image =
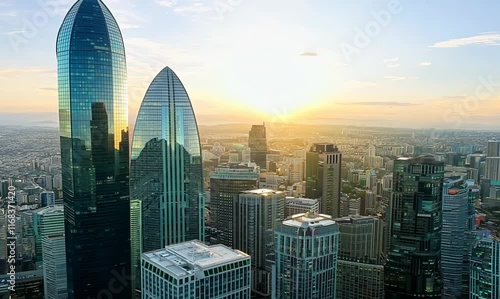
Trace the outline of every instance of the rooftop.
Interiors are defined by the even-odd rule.
[[[298,227],[306,228],[307,227],[314,227],[327,226],[335,224],[335,222],[330,215],[320,214],[309,212],[307,213],[298,214],[291,216],[288,220],[283,221],[283,225]]]
[[[182,277],[194,274],[196,272],[233,262],[250,259],[248,255],[240,251],[232,249],[223,245],[208,246],[198,241],[190,241],[169,246],[162,249],[143,254],[143,259],[155,265],[164,271],[175,277]]]
[[[256,189],[252,190],[249,190],[240,192],[243,194],[248,194],[265,195],[273,195],[282,194],[285,192],[269,189]]]

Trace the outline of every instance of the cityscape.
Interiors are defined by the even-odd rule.
[[[36,87],[17,88],[7,62],[0,62],[0,75],[5,91],[0,119],[0,299],[91,299],[100,298],[147,299],[262,299],[352,299],[441,298],[500,299],[500,139],[497,85],[490,74],[470,82],[446,62],[431,62],[422,52],[473,46],[476,54],[500,41],[487,19],[477,22],[477,36],[436,40],[421,52],[409,51],[420,60],[413,70],[434,68],[428,76],[435,79],[446,71],[449,76],[432,82],[413,76],[384,75],[382,79],[388,86],[365,79],[351,80],[359,101],[331,88],[323,62],[303,68],[293,64],[274,70],[273,49],[258,63],[250,53],[244,64],[230,65],[238,57],[233,48],[220,45],[225,84],[206,79],[206,68],[196,66],[199,56],[170,48],[174,62],[147,68],[147,84],[138,84],[137,58],[147,64],[153,52],[161,63],[164,47],[142,38],[143,52],[128,48],[130,30],[139,30],[142,10],[154,4],[188,20],[170,23],[182,34],[189,32],[188,26],[212,27],[213,22],[237,24],[253,6],[247,1],[155,0],[57,0],[37,3],[42,7],[32,18],[38,37],[28,37],[25,30],[4,33],[16,55],[32,55],[40,58],[53,47],[54,86],[39,94],[40,107],[30,95]],[[250,31],[250,36],[281,31],[279,23],[302,9],[304,15],[317,14],[319,20],[298,20],[308,31],[318,27],[322,9],[345,8],[344,12],[357,10],[365,2],[371,21],[355,30],[354,42],[339,43],[343,61],[329,64],[335,71],[379,52],[376,40],[383,41],[384,28],[399,38],[389,27],[411,9],[420,12],[432,4],[410,4],[398,1],[361,1],[357,4],[338,1],[319,1],[314,4],[291,0],[291,10],[280,12],[288,3],[276,10],[269,4],[268,17],[275,13],[276,23],[256,17],[255,24],[264,31]],[[404,68],[405,55],[383,54],[382,68],[388,72]],[[0,30],[19,14],[13,9],[13,1],[0,1]],[[318,46],[302,49],[294,59],[314,59],[329,51]],[[480,8],[457,3],[457,12],[477,16],[478,12],[499,7],[489,3]],[[31,39],[55,44],[50,48],[25,50]],[[408,95],[408,103],[384,95],[380,89]],[[460,94],[470,84],[473,90],[465,95],[443,96],[451,86]],[[320,95],[326,92],[343,100],[325,104]],[[259,79],[242,83],[249,74],[240,75],[243,66]],[[246,38],[238,40],[251,51],[259,47]],[[21,71],[24,75],[46,73],[35,67]],[[413,102],[418,96],[435,99],[437,93],[444,99]],[[150,9],[151,23],[167,24],[165,20],[154,21],[155,9]],[[222,97],[221,89],[227,83],[236,84]],[[10,93],[21,93],[24,100],[10,99]],[[455,2],[448,2],[434,5],[438,11]],[[246,98],[265,94],[262,98],[244,103]],[[241,32],[224,26],[230,36]],[[346,17],[335,11],[334,15],[347,23]],[[405,40],[393,44],[402,51]],[[454,53],[449,60],[466,58]],[[429,23],[437,17],[429,11]],[[296,40],[303,42],[300,29]],[[291,72],[304,72],[297,78]]]

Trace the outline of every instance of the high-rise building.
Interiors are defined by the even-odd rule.
[[[140,261],[142,252],[142,232],[141,234],[142,227],[141,200],[136,200],[132,199],[130,202],[130,211],[131,233],[131,262],[132,260],[131,276],[132,286],[134,294],[138,296],[140,295],[140,291],[141,281],[140,277],[141,271],[141,267],[140,262],[135,261]]]
[[[337,219],[340,215],[341,180],[341,171],[342,155],[334,144],[314,144],[307,154],[306,161],[306,198],[320,199],[320,211],[322,214],[331,215]]]
[[[500,157],[487,157],[486,160],[486,165],[484,177],[493,181],[499,181],[500,179]]]
[[[385,288],[386,298],[436,298],[442,296],[442,282],[440,254],[442,219],[442,195],[444,171],[444,163],[436,161],[432,156],[421,156],[413,158],[400,158],[395,161],[394,167],[392,200],[390,208],[389,228],[390,246],[387,262],[385,266]]]
[[[497,232],[492,232],[487,230],[483,230],[477,233],[477,238],[472,251],[470,279],[470,299],[489,299],[500,298],[500,234]]]
[[[380,262],[381,246],[377,246],[383,235],[377,231],[377,222],[381,221],[377,217],[367,216],[350,216],[336,219],[334,220],[339,226],[339,256],[337,274],[337,299],[358,299],[384,298],[384,267]]]
[[[55,195],[54,191],[44,191],[40,193],[41,202],[41,206],[44,207],[51,206],[55,205]]]
[[[475,209],[476,193],[477,189],[471,188],[463,178],[459,177],[454,177],[445,179],[443,189],[443,209],[442,207],[443,218],[441,242],[441,263],[443,282],[443,298],[467,298],[469,293],[469,288],[470,262],[472,247],[475,237]]]
[[[44,288],[44,298],[49,299],[65,299],[68,297],[67,288],[66,256],[65,252],[65,239],[64,235],[49,235],[43,237],[42,243],[43,253],[43,266]]]
[[[35,239],[35,249],[36,253],[37,261],[43,261],[43,251],[42,242],[45,237],[50,236],[56,236],[64,234],[64,209],[62,205],[57,205],[55,206],[47,207],[40,210],[32,214],[33,220],[33,228]]]
[[[141,200],[141,218],[142,252],[147,252],[163,248],[169,245],[196,239],[204,240],[204,197],[202,160],[198,129],[194,112],[188,95],[179,78],[170,68],[166,67],[155,77],[146,94],[139,111],[133,135],[131,164],[130,185],[131,200]],[[132,268],[138,268],[139,260],[134,260]],[[132,255],[138,257],[137,252]]]
[[[100,291],[109,289],[109,281],[115,278],[116,273],[130,273],[130,267],[129,152],[127,81],[127,71],[124,45],[119,27],[111,13],[101,0],[77,0],[64,19],[57,38],[57,45],[61,158],[63,183],[68,287],[68,298],[84,298],[97,296]],[[130,297],[130,284],[126,283],[115,295],[125,299]]]
[[[500,157],[500,141],[494,140],[489,140],[487,146],[487,157]]]
[[[299,198],[290,197],[286,197],[285,204],[285,218],[295,215],[309,212],[314,213],[319,213],[319,201],[315,199]]]
[[[253,125],[249,133],[249,139],[248,143],[250,151],[251,162],[255,162],[261,169],[267,169],[267,145],[266,128],[264,124],[262,125]]]
[[[201,298],[210,299],[231,298],[250,299],[251,291],[251,263],[250,256],[240,251],[231,249],[222,245],[208,246],[198,241],[190,241],[168,246],[162,249],[142,254],[142,299],[172,298],[195,299]]]
[[[338,226],[329,215],[306,213],[293,216],[278,226],[275,232],[275,278],[273,282],[275,298],[280,299],[294,298],[299,299],[336,299],[336,285],[339,232]]]
[[[250,255],[252,260],[252,291],[260,296],[271,297],[272,273],[272,265],[274,261],[274,233],[275,229],[284,219],[284,213],[285,193],[281,191],[276,191],[265,189],[257,189],[255,190],[245,191],[240,194],[236,206],[235,213],[234,247]]]
[[[232,248],[234,247],[233,240],[234,219],[236,203],[240,193],[246,190],[251,190],[257,188],[259,177],[259,167],[254,163],[247,162],[240,164],[232,164],[220,165],[216,168],[214,173],[210,176],[210,206],[212,213],[213,226],[220,231],[217,242]]]

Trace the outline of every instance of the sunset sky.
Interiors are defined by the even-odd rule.
[[[170,66],[182,80],[191,98],[200,124],[277,122],[341,124],[426,128],[497,129],[500,125],[500,25],[498,18],[500,3],[495,0],[476,2],[461,0],[426,1],[422,0],[363,0],[357,1],[319,0],[104,0],[121,27],[127,54],[131,125],[135,119],[140,103],[150,82],[163,67]],[[58,29],[74,0],[0,0],[0,124],[57,125],[57,73],[55,43]]]

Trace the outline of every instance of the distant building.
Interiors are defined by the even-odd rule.
[[[43,261],[43,249],[42,242],[45,237],[52,236],[58,236],[64,234],[64,207],[60,205],[57,205],[49,207],[43,208],[32,214],[33,220],[33,230],[35,238],[35,243],[36,261]]]
[[[253,125],[249,133],[249,139],[248,144],[250,151],[251,162],[255,162],[261,169],[267,169],[267,144],[266,129],[265,125]]]
[[[440,255],[442,220],[442,195],[444,171],[444,163],[436,161],[432,156],[422,156],[414,158],[400,158],[395,161],[392,200],[389,211],[389,225],[390,247],[388,258],[385,268],[385,286],[386,298],[433,297],[440,297],[442,293],[441,259]]]
[[[62,233],[61,235],[52,235],[44,236],[42,240],[43,256],[44,295],[46,299],[64,299],[68,298],[67,283],[66,260],[65,237]]]
[[[274,287],[273,291],[276,299],[300,298],[305,299],[336,299],[336,286],[339,228],[329,215],[307,213],[295,215],[281,223],[275,231],[275,253],[276,257]]]
[[[251,257],[240,251],[231,249],[222,245],[208,246],[198,241],[191,241],[168,246],[155,251],[144,253],[142,257],[142,299],[172,298],[194,299],[203,298],[208,299],[233,298],[250,299],[251,293]]]
[[[298,214],[310,212],[315,213],[319,213],[319,201],[316,199],[298,198],[290,197],[286,197],[285,204],[285,218]]]
[[[285,193],[281,191],[277,191],[265,189],[259,189],[255,190],[245,191],[240,194],[236,205],[235,214],[234,247],[250,255],[252,259],[252,291],[261,296],[267,297],[271,296],[272,274],[272,265],[274,262],[274,232],[276,228],[284,219]]]
[[[240,193],[246,190],[251,190],[257,188],[259,177],[259,168],[256,163],[245,162],[247,163],[219,165],[210,178],[210,204],[212,215],[212,226],[221,232],[216,241],[233,249],[233,231],[235,223],[234,219],[236,203]]]
[[[335,144],[314,144],[307,154],[306,163],[306,198],[320,199],[320,211],[322,214],[331,215],[334,217],[340,217],[341,179],[341,171],[342,155]]]
[[[44,191],[40,194],[41,202],[41,206],[43,207],[52,206],[56,204],[55,194],[54,191]]]

